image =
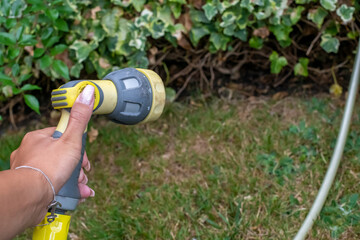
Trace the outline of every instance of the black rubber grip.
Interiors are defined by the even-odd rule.
[[[82,140],[82,144],[81,155],[80,160],[73,172],[68,180],[56,195],[56,199],[62,206],[57,208],[67,210],[75,210],[77,204],[79,199],[81,198],[80,192],[78,186],[78,180],[80,172],[84,154],[86,142],[87,133],[86,131],[83,135]],[[53,138],[60,138],[62,135],[62,133],[58,131],[54,131]]]

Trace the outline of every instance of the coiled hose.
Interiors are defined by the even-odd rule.
[[[360,39],[359,41],[357,52],[350,83],[349,89],[349,93],[345,108],[340,130],[330,164],[328,168],[327,172],[317,196],[313,204],[311,209],[298,232],[294,239],[295,240],[304,240],[308,232],[317,218],[323,206],[334,179],[342,156],[344,147],[348,133],[349,129],[354,106],[358,89],[360,74]]]

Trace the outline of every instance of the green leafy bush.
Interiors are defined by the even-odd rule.
[[[1,0],[0,5],[0,100],[2,105],[17,96],[23,98],[26,104],[35,111],[39,113],[39,102],[31,91],[41,89],[51,80],[60,83],[69,79],[95,75],[100,78],[110,71],[129,66],[134,67],[163,66],[169,83],[177,79],[170,78],[168,67],[162,60],[154,61],[154,54],[176,53],[175,49],[184,49],[191,52],[197,49],[204,49],[212,54],[235,51],[236,43],[242,42],[255,51],[264,52],[271,64],[270,72],[278,75],[285,66],[291,68],[296,76],[309,76],[309,56],[286,56],[279,50],[298,46],[292,35],[300,31],[305,24],[317,29],[310,39],[319,39],[324,54],[331,53],[338,53],[342,41],[355,41],[359,34],[358,20],[359,4],[353,0],[345,2],[336,0],[297,0],[293,1],[281,0],[217,0],[204,2],[200,0],[113,0],[109,1],[71,0]],[[206,74],[202,73],[203,78],[206,79]],[[312,46],[306,50],[311,51]],[[183,75],[190,73],[185,71]]]

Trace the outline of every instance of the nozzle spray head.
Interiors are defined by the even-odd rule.
[[[107,115],[108,118],[117,123],[131,125],[156,120],[162,113],[165,103],[165,91],[163,83],[160,77],[154,71],[143,69],[126,68],[112,72],[105,76],[103,80],[77,80],[68,82],[52,92],[52,104],[55,109],[70,109],[78,96],[85,86],[89,84],[95,86],[95,98],[93,114],[98,114]]]

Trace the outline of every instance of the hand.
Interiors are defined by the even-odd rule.
[[[88,85],[78,97],[72,108],[68,125],[66,130],[60,139],[54,139],[52,136],[56,128],[48,128],[27,133],[24,137],[19,148],[12,153],[10,159],[11,170],[23,165],[31,166],[42,170],[50,179],[57,193],[69,178],[80,159],[82,144],[82,137],[92,113],[94,101],[94,87]],[[87,178],[82,169],[79,178],[79,187],[81,198],[85,198],[95,195],[94,191],[87,186]],[[86,170],[90,170],[90,163],[85,152],[82,165]]]

